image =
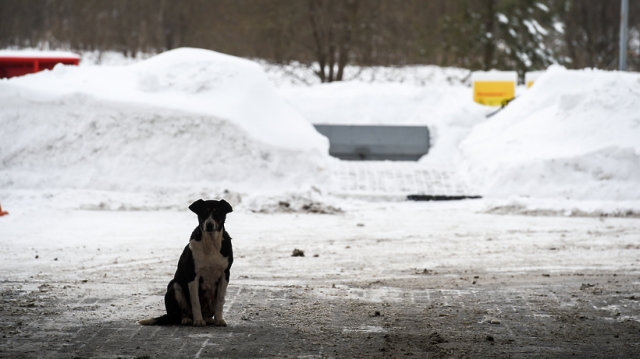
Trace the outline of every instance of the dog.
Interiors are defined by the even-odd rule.
[[[200,326],[210,325],[219,326],[227,326],[223,316],[223,307],[233,261],[231,238],[224,227],[227,214],[233,212],[230,204],[224,200],[210,200],[204,201],[200,199],[190,205],[189,209],[198,216],[198,225],[192,233],[188,244],[180,257],[174,277],[168,284],[165,299],[166,314],[157,318],[153,318],[139,321],[140,325],[174,325],[178,324]]]

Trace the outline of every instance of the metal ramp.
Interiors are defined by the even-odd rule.
[[[327,137],[330,142],[329,155],[345,160],[384,160],[407,161],[417,161],[430,150],[430,136],[428,127],[424,126],[356,125],[332,125],[314,124],[316,130]]]
[[[331,175],[329,192],[334,195],[342,197],[377,198],[400,200],[410,199],[415,200],[436,200],[478,198],[477,191],[472,188],[457,175],[455,169],[422,164],[417,162],[403,161],[336,161],[331,171]]]

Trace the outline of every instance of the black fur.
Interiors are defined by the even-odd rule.
[[[187,309],[181,306],[176,298],[176,290],[174,286],[177,283],[182,290],[187,303],[190,303],[190,296],[188,284],[196,278],[195,263],[193,253],[188,243],[184,249],[179,259],[177,268],[173,279],[169,282],[165,296],[165,304],[166,314],[160,317],[148,320],[138,322],[144,325],[171,325],[180,324],[183,317],[192,318],[191,308],[190,304]],[[215,231],[223,231],[220,254],[227,259],[228,265],[224,271],[225,280],[229,283],[230,275],[230,269],[233,263],[233,253],[231,240],[230,236],[224,227],[227,213],[232,212],[232,208],[225,200],[217,201],[212,200],[208,201],[198,200],[191,205],[189,209],[198,215],[199,224],[193,231],[189,239],[198,242],[202,240],[203,223],[210,215],[219,226]],[[203,318],[213,318],[213,309],[211,306],[202,304]],[[202,299],[205,293],[200,287],[198,296]]]

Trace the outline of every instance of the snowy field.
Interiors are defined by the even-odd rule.
[[[446,168],[475,194],[485,197],[486,211],[505,213],[606,216],[637,216],[640,212],[640,151],[637,139],[640,135],[640,75],[592,70],[570,71],[554,66],[528,90],[520,87],[516,101],[489,120],[486,115],[495,110],[473,103],[468,70],[427,66],[400,68],[346,68],[347,83],[320,84],[309,70],[294,64],[282,68],[195,49],[179,49],[155,57],[143,54],[132,60],[113,53],[85,53],[80,68],[60,66],[51,71],[0,82],[0,160],[0,189],[2,202],[61,197],[71,206],[139,209],[184,208],[187,199],[199,195],[234,197],[236,205],[259,211],[283,200],[304,206],[322,201],[331,207],[340,163],[327,155],[328,142],[308,123],[429,125],[432,148],[417,164],[436,171]],[[212,148],[202,144],[205,137],[220,144]]]
[[[154,57],[143,55],[133,61],[110,54],[85,54],[80,67],[58,66],[53,70],[0,82],[0,202],[9,215],[0,218],[0,289],[2,296],[0,357],[318,357],[566,357],[635,357],[640,340],[640,75],[591,70],[571,71],[552,66],[530,90],[520,89],[518,98],[491,119],[485,117],[492,110],[473,103],[468,70],[432,67],[347,69],[348,83],[320,84],[297,66],[281,68],[204,50],[178,49]],[[135,321],[162,313],[162,294],[196,220],[186,207],[198,198],[225,198],[235,207],[226,224],[234,240],[235,260],[226,308],[230,325],[227,329],[140,328]],[[416,163],[349,164],[328,156],[328,140],[313,129],[313,123],[412,124],[428,125],[433,135],[431,152]],[[484,199],[447,203],[405,202],[406,189],[481,194]],[[295,248],[304,250],[305,257],[290,257]]]

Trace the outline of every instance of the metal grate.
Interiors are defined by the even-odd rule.
[[[404,198],[410,195],[460,197],[471,197],[477,194],[460,177],[454,169],[404,161],[365,161],[361,162],[351,161],[338,161],[332,169],[330,185],[330,192],[335,195],[348,196],[386,196]]]

